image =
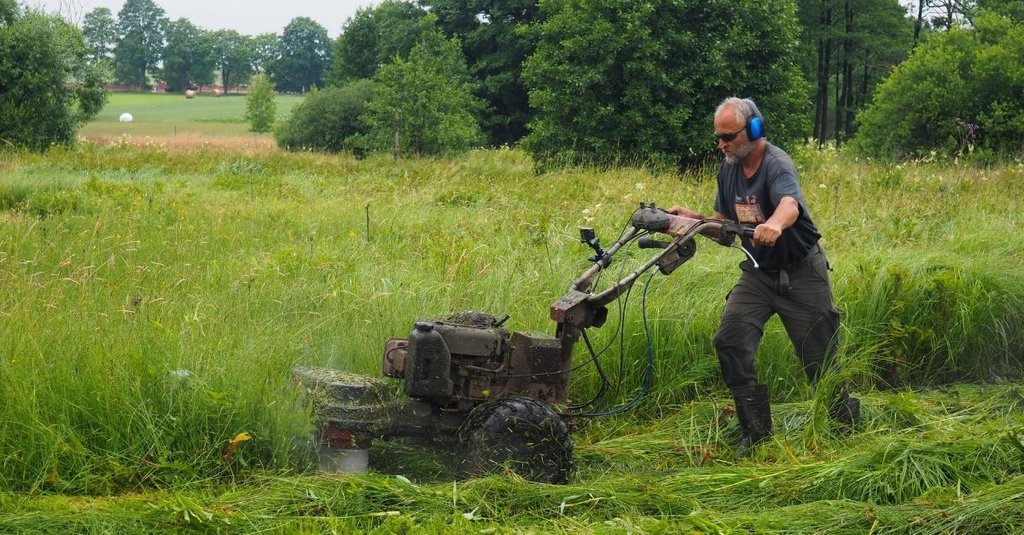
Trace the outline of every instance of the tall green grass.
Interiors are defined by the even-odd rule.
[[[275,153],[245,155],[209,148],[186,152],[125,145],[103,148],[87,144],[38,155],[6,152],[0,165],[0,314],[0,490],[97,495],[144,492],[115,506],[69,498],[23,504],[20,495],[0,495],[0,512],[24,511],[0,521],[0,529],[101,532],[156,503],[129,523],[137,531],[173,527],[280,529],[274,518],[295,520],[307,530],[459,529],[471,526],[500,531],[508,523],[546,532],[731,530],[783,531],[780,519],[812,523],[831,502],[851,534],[878,524],[899,533],[975,527],[971,519],[989,514],[973,496],[1019,493],[1021,453],[1011,436],[1021,426],[1017,388],[931,402],[903,393],[866,395],[866,430],[847,440],[833,434],[778,322],[769,323],[757,366],[775,401],[778,436],[752,464],[736,464],[730,441],[736,432],[710,341],[742,253],[702,241],[694,258],[670,277],[654,276],[646,293],[646,318],[655,354],[655,385],[630,419],[598,420],[578,432],[576,486],[549,488],[497,477],[471,482],[453,498],[449,484],[398,484],[387,477],[320,479],[286,475],[309,468],[309,418],[288,377],[294,364],[323,365],[376,375],[385,339],[408,334],[414,320],[469,309],[509,315],[513,330],[552,332],[547,308],[587,266],[591,251],[578,242],[578,226],[592,226],[609,245],[641,199],[708,209],[715,185],[709,171],[684,176],[633,169],[572,169],[535,175],[532,162],[517,150],[476,151],[456,160],[417,160]],[[829,255],[838,304],[843,310],[843,374],[860,390],[1018,379],[1022,352],[1020,199],[1005,193],[1019,181],[1019,166],[973,169],[922,163],[892,168],[807,150],[797,154],[804,190]],[[606,369],[618,386],[611,401],[622,402],[636,394],[647,357],[640,282],[622,312],[614,304],[609,324],[592,335]],[[573,375],[573,398],[588,399],[598,382],[589,366]],[[603,277],[607,283],[647,258],[637,252],[620,257]],[[227,442],[243,431],[254,436],[225,461]],[[994,507],[1001,513],[1022,514],[1013,500]],[[963,510],[961,525],[939,514]],[[759,507],[768,511],[761,520],[748,512]],[[462,516],[475,509],[484,523]]]

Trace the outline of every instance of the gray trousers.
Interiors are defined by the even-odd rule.
[[[772,272],[755,268],[749,260],[740,264],[742,274],[729,294],[714,343],[725,383],[731,388],[758,384],[755,356],[767,322],[773,314],[778,314],[810,381],[814,384],[824,369],[833,363],[837,349],[840,312],[834,305],[828,274],[828,265],[824,252],[818,246],[806,258],[782,271]]]

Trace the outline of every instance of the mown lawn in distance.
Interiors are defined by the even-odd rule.
[[[183,94],[169,93],[117,93],[109,93],[109,100],[101,112],[82,128],[79,133],[83,138],[115,138],[121,136],[145,136],[161,138],[195,135],[220,137],[229,136],[247,136],[270,139],[270,134],[253,134],[244,118],[246,100],[244,95],[200,95],[188,100]],[[293,107],[301,101],[303,97],[294,95],[277,95],[277,120],[285,119]],[[129,123],[118,122],[122,113],[132,113],[133,121]]]

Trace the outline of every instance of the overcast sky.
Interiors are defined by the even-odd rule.
[[[324,27],[332,38],[338,36],[345,21],[354,14],[358,8],[376,5],[380,0],[153,0],[164,11],[169,19],[187,18],[194,24],[207,30],[232,29],[249,36],[264,33],[274,33],[280,35],[287,24],[296,17],[309,17]],[[23,5],[62,15],[66,19],[80,26],[85,14],[97,7],[108,7],[116,18],[125,0],[17,0]]]

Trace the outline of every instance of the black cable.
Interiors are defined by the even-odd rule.
[[[610,384],[601,366],[598,358],[601,353],[595,354],[591,343],[586,333],[586,330],[582,330],[581,335],[592,357],[591,359],[601,379],[601,385],[598,391],[592,399],[584,403],[575,405],[570,405],[569,410],[576,410],[593,405],[602,399],[607,391],[607,389]]]
[[[647,292],[650,287],[650,282],[654,275],[652,271],[645,283],[645,287],[642,297],[642,313],[647,349],[648,360],[644,375],[641,381],[641,386],[640,390],[634,398],[625,404],[605,411],[589,413],[575,414],[572,416],[596,417],[616,415],[621,414],[630,410],[638,404],[649,391],[653,383],[654,367],[654,356],[653,343],[647,320],[646,307]]]

